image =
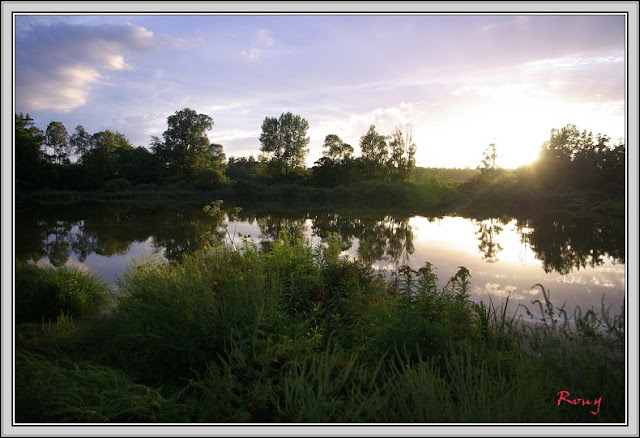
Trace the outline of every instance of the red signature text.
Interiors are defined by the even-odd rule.
[[[598,409],[594,411],[590,411],[591,414],[596,415],[599,413],[602,400],[602,396],[598,398],[591,401],[587,399],[577,398],[569,399],[570,393],[567,391],[561,391],[557,393],[559,397],[558,399],[557,406],[559,406],[563,401],[572,405],[576,406],[580,404],[583,406],[588,405],[593,405],[595,410],[596,405]]]

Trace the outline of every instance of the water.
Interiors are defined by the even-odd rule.
[[[428,262],[432,264],[442,285],[464,265],[471,273],[471,298],[476,301],[492,299],[497,306],[510,296],[510,302],[531,305],[531,300],[542,299],[540,284],[550,291],[552,300],[557,306],[567,302],[566,308],[570,313],[579,305],[583,310],[593,307],[600,311],[603,295],[613,314],[619,311],[625,297],[625,245],[624,220],[563,219],[556,217],[500,218],[444,216],[435,217],[365,212],[342,214],[330,211],[296,212],[266,208],[262,211],[242,210],[234,220],[226,216],[222,228],[198,206],[179,205],[155,207],[113,204],[88,204],[69,207],[22,206],[16,210],[15,251],[17,259],[45,265],[75,264],[85,266],[111,283],[116,283],[132,261],[151,255],[173,260],[198,248],[212,233],[229,243],[232,239],[239,247],[245,237],[265,246],[274,240],[283,229],[291,236],[306,239],[317,245],[332,232],[340,237],[344,257],[364,259],[377,269],[388,272],[406,264],[416,270]]]

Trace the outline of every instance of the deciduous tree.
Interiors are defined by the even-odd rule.
[[[272,172],[278,175],[286,175],[304,170],[305,166],[305,159],[308,152],[309,137],[307,137],[307,131],[309,127],[308,121],[300,116],[289,112],[281,114],[278,119],[274,118],[266,117],[262,125],[262,132],[260,136],[261,150],[268,159]]]
[[[21,188],[34,188],[40,183],[44,170],[45,161],[41,150],[45,137],[44,132],[35,126],[33,119],[28,115],[21,113],[15,115],[15,157],[16,185]]]
[[[51,161],[56,164],[68,164],[70,152],[69,149],[69,137],[66,128],[61,122],[53,121],[47,127],[45,135],[45,144],[47,149],[51,151],[48,155]]]
[[[212,118],[204,114],[200,114],[189,108],[185,108],[168,117],[167,122],[168,128],[163,134],[163,141],[156,137],[152,137],[152,147],[163,166],[170,180],[181,180],[190,182],[197,173],[206,169],[223,170],[225,166],[225,158],[222,145],[212,144],[207,136],[207,131],[211,130],[214,124]]]

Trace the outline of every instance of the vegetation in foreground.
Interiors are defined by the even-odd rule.
[[[547,292],[533,307],[545,318],[541,324],[529,324],[512,309],[470,302],[468,292],[471,274],[463,267],[442,287],[429,264],[416,271],[404,266],[391,277],[384,277],[362,262],[340,259],[339,239],[330,236],[321,248],[281,235],[267,252],[247,242],[241,252],[213,243],[178,263],[150,259],[133,264],[121,281],[115,304],[102,299],[105,286],[80,271],[61,274],[19,264],[16,273],[16,308],[45,309],[22,317],[16,331],[16,421],[21,422],[105,423],[204,422],[211,423],[254,422],[447,423],[469,422],[606,423],[625,421],[624,312],[611,318],[608,309],[575,313],[570,323],[564,310],[553,307]],[[32,302],[76,303],[75,297],[94,294],[104,311],[64,304],[43,308]],[[32,280],[37,277],[63,276],[66,280]],[[61,292],[51,298],[52,284],[61,285]],[[578,397],[593,404],[568,403]],[[56,317],[47,312],[54,307],[59,313]]]

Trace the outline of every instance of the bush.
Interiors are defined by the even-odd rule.
[[[135,187],[136,191],[146,192],[149,191],[155,191],[159,188],[156,184],[152,183],[141,183],[143,184],[139,184]]]
[[[195,188],[203,190],[211,190],[220,187],[220,186],[228,184],[228,179],[221,170],[215,169],[204,169],[196,174],[192,182],[192,184]]]
[[[109,181],[105,183],[104,190],[108,192],[115,192],[126,191],[130,190],[133,186],[129,180],[123,178],[114,179]]]

